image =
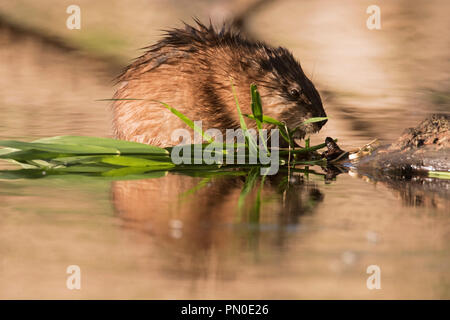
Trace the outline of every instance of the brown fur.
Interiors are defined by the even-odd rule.
[[[154,45],[147,48],[147,52],[132,63],[119,77],[119,86],[113,99],[146,99],[144,100],[115,100],[112,107],[114,131],[116,138],[162,146],[176,145],[179,141],[172,141],[171,134],[177,128],[188,128],[183,122],[156,101],[162,101],[172,106],[193,120],[203,120],[203,130],[211,128],[228,129],[239,128],[239,121],[230,81],[233,80],[239,102],[244,113],[250,113],[250,84],[255,83],[258,87],[262,100],[264,114],[285,122],[290,127],[294,128],[310,117],[325,116],[320,97],[313,84],[304,74],[299,64],[288,50],[281,48],[273,48],[261,42],[253,42],[245,39],[228,28],[217,31],[211,26],[207,27],[198,22],[196,27],[186,25],[186,29],[177,29],[169,30],[164,38]],[[318,131],[325,122],[307,125],[297,132],[299,138],[308,133]],[[251,127],[254,121],[246,121]],[[294,87],[298,92],[293,92]]]

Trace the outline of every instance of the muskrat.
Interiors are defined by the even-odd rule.
[[[256,84],[261,95],[264,114],[281,121],[291,128],[299,126],[308,118],[326,116],[319,94],[313,84],[304,73],[299,63],[287,49],[281,47],[275,48],[262,42],[249,40],[225,25],[217,31],[210,23],[209,27],[196,20],[196,26],[185,24],[185,29],[169,29],[163,38],[155,44],[145,48],[147,51],[126,68],[118,78],[119,86],[113,98],[113,127],[116,138],[150,144],[163,147],[177,145],[179,141],[172,141],[171,134],[177,128],[189,128],[178,118],[161,105],[158,101],[166,103],[175,108],[193,120],[202,120],[203,129],[216,128],[222,130],[240,128],[239,119],[231,84],[232,80],[243,113],[251,113],[251,102],[250,85]],[[306,124],[296,131],[296,138],[303,138],[306,134],[317,132],[326,121]],[[254,121],[246,119],[250,128],[255,126]]]

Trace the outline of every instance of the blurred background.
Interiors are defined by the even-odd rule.
[[[109,182],[44,180],[11,182],[0,181],[0,298],[395,298],[450,298],[449,228],[448,203],[434,196],[411,196],[410,190],[401,190],[342,175],[334,184],[299,179],[299,186],[293,189],[287,205],[278,203],[280,196],[273,187],[264,194],[268,199],[260,225],[247,224],[233,216],[242,181],[212,183],[211,189],[189,201],[172,201],[199,181],[193,178],[180,181],[170,176],[152,181],[117,183],[112,190]],[[414,126],[431,112],[450,112],[450,36],[449,1],[445,0],[199,0],[195,1],[175,0],[70,0],[0,1],[0,139],[32,140],[42,137],[68,134],[111,137],[109,103],[96,100],[111,98],[114,92],[114,79],[123,67],[143,52],[139,49],[158,41],[163,29],[182,26],[182,21],[191,22],[194,16],[205,22],[210,18],[216,26],[231,19],[249,37],[289,48],[320,91],[329,120],[320,133],[312,137],[312,143],[319,143],[327,136],[339,138],[342,148],[358,147],[376,138],[387,143],[399,136],[405,128]],[[65,267],[71,264],[80,264],[83,274],[83,289],[78,292],[65,289]],[[382,290],[367,290],[365,267],[374,263],[382,266]],[[68,30],[66,9],[71,3],[81,7],[81,30]],[[368,30],[366,8],[374,4],[381,8],[381,30]],[[183,234],[179,229],[182,220]]]

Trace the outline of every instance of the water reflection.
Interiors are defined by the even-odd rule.
[[[404,206],[421,207],[425,207],[448,210],[450,195],[450,181],[445,179],[432,178],[427,176],[420,176],[402,177],[379,174],[359,174],[355,172],[350,172],[350,174],[366,181],[369,183],[376,184],[376,183],[385,185],[393,194],[398,196]]]
[[[293,230],[297,229],[303,215],[312,214],[325,197],[315,183],[306,181],[302,175],[296,173],[287,181],[286,175],[282,174],[265,179],[263,186],[258,184],[247,196],[243,205],[239,206],[241,196],[245,183],[245,177],[228,176],[212,178],[197,178],[170,174],[162,178],[127,181],[117,181],[112,183],[112,199],[116,213],[122,220],[125,227],[142,231],[151,235],[156,239],[169,260],[169,271],[177,273],[202,274],[209,265],[205,260],[209,259],[211,251],[224,259],[229,252],[251,249],[257,250],[259,242],[270,240],[271,246],[284,246],[288,240],[287,234]],[[269,233],[273,236],[266,238],[260,238],[261,233]],[[237,238],[245,241],[236,242]]]
[[[324,169],[326,173],[325,176],[326,181],[336,180],[339,175],[344,174],[348,174],[354,178],[359,179],[373,185],[380,184],[385,185],[393,194],[398,196],[404,206],[425,207],[440,209],[448,209],[450,194],[450,181],[447,179],[443,179],[428,177],[426,173],[413,175],[390,175],[380,169],[372,169],[368,171],[363,168],[359,170],[353,167],[340,166],[336,165],[332,165]]]

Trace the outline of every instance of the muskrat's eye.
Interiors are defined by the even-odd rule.
[[[296,99],[299,98],[300,94],[299,90],[295,88],[291,88],[289,92],[291,96],[292,97]]]

